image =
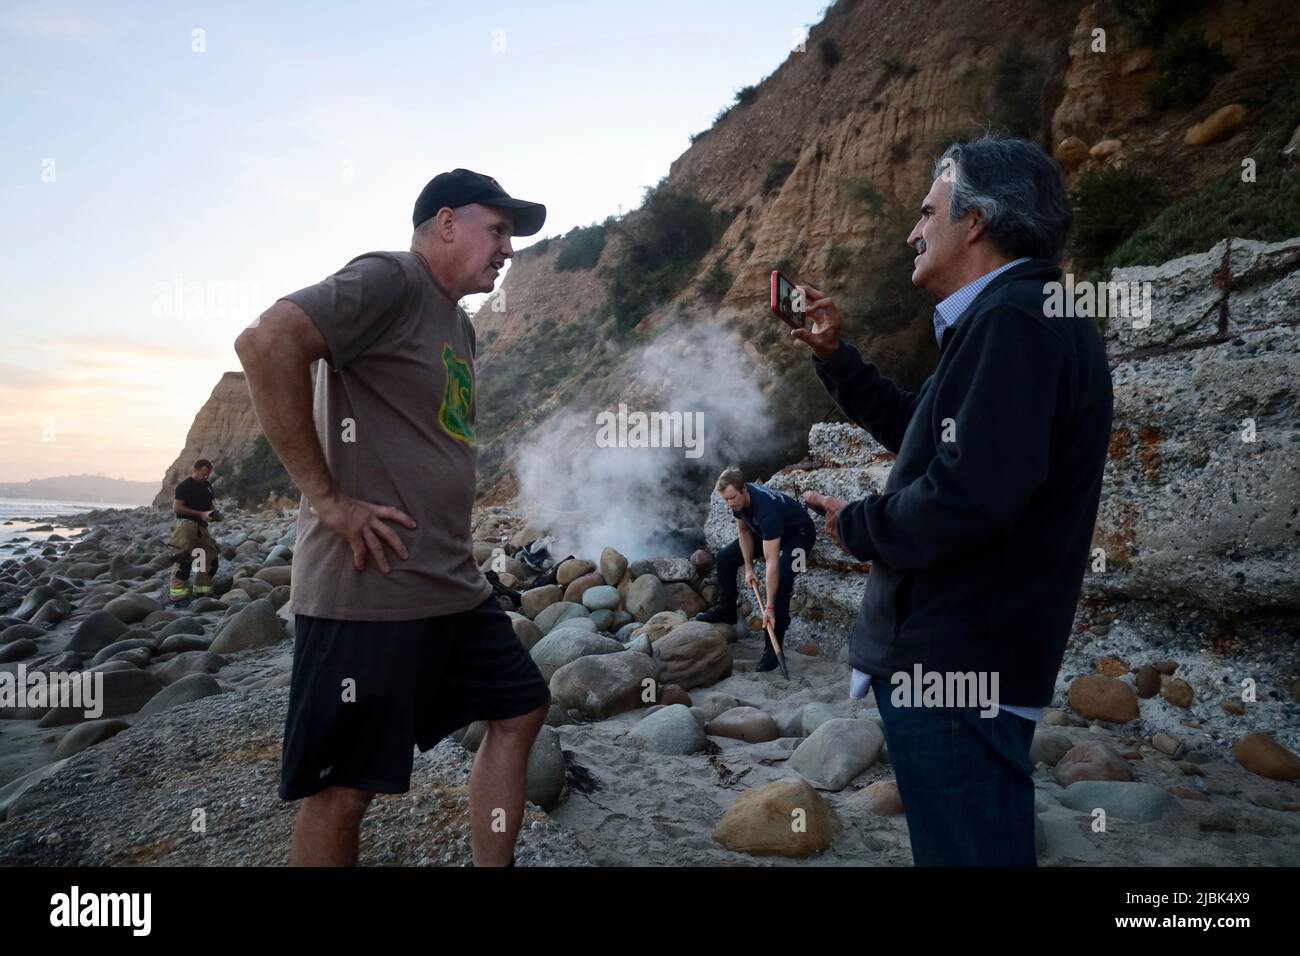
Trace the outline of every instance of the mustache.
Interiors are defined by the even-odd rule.
[[[924,253],[926,250],[926,244],[924,238],[918,238],[913,245],[913,247],[918,255]]]

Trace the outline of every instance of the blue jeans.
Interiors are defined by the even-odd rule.
[[[889,753],[906,816],[914,861],[916,866],[978,866],[985,867],[1036,866],[1034,792],[1029,751],[1036,724],[1003,709],[993,717],[980,717],[978,708],[898,707],[891,702],[892,684],[878,679],[873,682]]]

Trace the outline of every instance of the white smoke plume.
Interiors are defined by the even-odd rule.
[[[613,547],[632,560],[671,553],[664,541],[670,532],[701,527],[717,475],[728,463],[745,468],[748,460],[773,451],[775,441],[770,414],[760,386],[763,374],[719,328],[707,327],[671,328],[624,360],[628,383],[624,394],[607,409],[559,412],[547,420],[518,452],[519,506],[530,519],[549,528],[556,541],[551,551],[557,559],[571,553],[595,561],[604,547]],[[599,411],[617,412],[619,403],[625,404],[628,412],[702,414],[702,454],[688,458],[683,447],[601,447],[597,444]]]

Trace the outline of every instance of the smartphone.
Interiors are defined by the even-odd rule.
[[[801,298],[794,284],[778,271],[774,270],[771,274],[771,311],[793,328],[804,328],[806,323],[803,308],[797,310],[793,307],[797,302],[802,306]]]

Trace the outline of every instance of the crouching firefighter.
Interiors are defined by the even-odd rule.
[[[177,485],[174,494],[174,511],[178,518],[168,543],[173,552],[169,596],[172,601],[182,601],[190,596],[190,573],[194,570],[193,593],[195,597],[210,595],[212,591],[212,578],[218,567],[218,548],[208,529],[209,523],[219,517],[214,509],[214,494],[211,482],[213,467],[208,459],[199,459],[194,463],[192,475]]]
[[[787,494],[746,480],[739,467],[731,466],[721,473],[715,488],[732,512],[737,524],[737,540],[717,552],[716,561],[719,590],[719,604],[695,616],[700,621],[733,624],[737,621],[737,573],[743,565],[746,585],[765,592],[762,602],[764,627],[773,629],[778,645],[784,648],[784,636],[790,622],[790,603],[796,573],[806,569],[815,539],[815,526],[803,504]],[[765,650],[755,670],[763,672],[777,669],[778,659],[765,633],[760,636]],[[765,586],[760,586],[752,564],[756,556],[765,561]]]

